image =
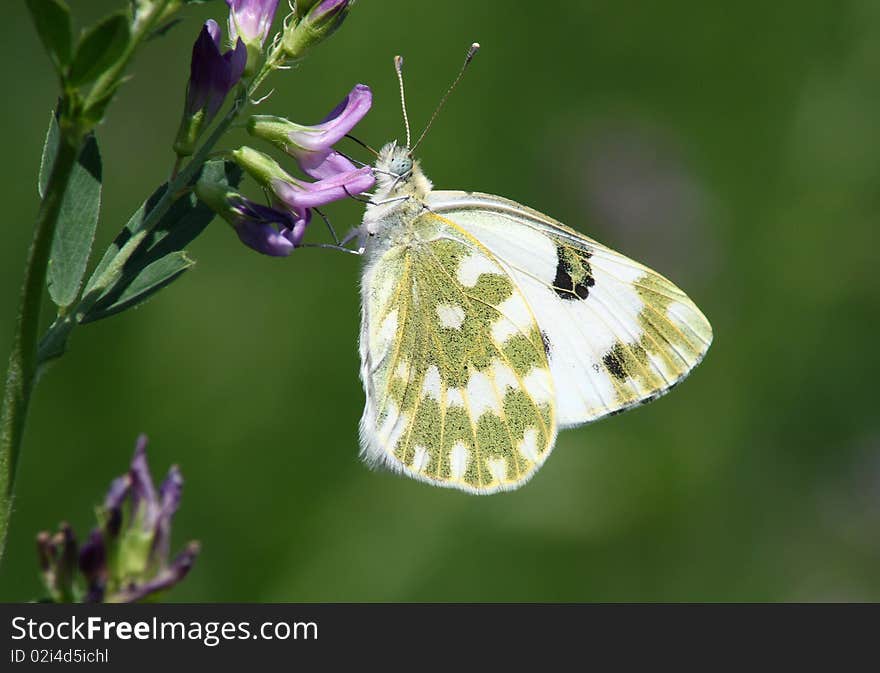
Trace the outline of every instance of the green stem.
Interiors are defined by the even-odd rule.
[[[15,478],[31,394],[37,379],[44,352],[38,345],[40,310],[51,246],[64,195],[80,150],[81,143],[87,132],[79,119],[62,119],[59,147],[40,210],[26,264],[18,318],[8,365],[0,414],[0,562],[4,555],[13,503]],[[86,103],[100,99],[116,85],[143,40],[150,32],[167,4],[159,5],[136,26],[125,52],[112,69],[104,74],[90,91]],[[72,92],[67,92],[61,110],[70,112],[70,96]],[[70,316],[59,317],[56,324],[70,323]]]
[[[164,194],[100,276],[86,290],[74,310],[58,317],[38,344],[39,315],[51,244],[63,197],[78,155],[82,135],[63,125],[58,152],[43,200],[26,267],[19,316],[4,390],[0,423],[0,551],[0,563],[3,558],[12,508],[16,470],[30,396],[42,366],[62,353],[69,334],[79,321],[120,277],[126,263],[144,239],[168,211],[208,158],[213,148],[237,117],[248,105],[249,97],[271,69],[264,66],[247,91],[243,92],[183,170],[172,177]],[[118,71],[98,82],[92,92],[101,91],[119,76],[134,52],[133,48],[120,61]],[[132,44],[138,44],[147,33],[152,22],[142,26]]]
[[[95,305],[110,287],[116,283],[123,272],[126,263],[142,242],[172,206],[186,186],[190,183],[210,155],[213,148],[236,118],[247,105],[247,97],[243,96],[237,100],[225,116],[217,125],[212,133],[197,151],[190,162],[170,182],[163,195],[143,220],[139,229],[131,236],[98,278],[86,288],[86,292],[72,311],[55,321],[39,343],[38,363],[43,364],[63,353],[64,347],[70,333],[78,323]]]
[[[131,37],[124,51],[114,65],[100,76],[88,94],[85,104],[86,108],[92,103],[101,99],[119,83],[140,45],[156,26],[169,4],[169,0],[164,0],[164,2],[155,4],[150,12],[140,17],[133,23]]]
[[[27,259],[18,316],[3,394],[2,411],[0,418],[0,528],[0,560],[2,560],[13,503],[15,478],[18,460],[31,393],[36,379],[38,365],[37,342],[41,305],[51,246],[64,195],[77,159],[80,142],[79,135],[63,128],[58,149],[39,213]]]

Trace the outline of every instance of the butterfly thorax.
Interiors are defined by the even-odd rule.
[[[363,226],[364,232],[370,238],[389,238],[395,243],[399,243],[409,235],[408,228],[424,210],[427,197],[432,188],[432,184],[422,171],[419,162],[411,158],[409,149],[391,141],[383,147],[375,164],[376,174],[376,189],[364,216]]]

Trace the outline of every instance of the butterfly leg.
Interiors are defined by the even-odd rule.
[[[368,205],[383,205],[406,200],[411,197],[407,195],[398,197],[394,197],[380,201],[375,201],[352,194],[343,184],[343,189],[350,198]]]
[[[360,227],[354,229],[341,240],[339,238],[328,217],[322,212],[316,208],[312,209],[319,214],[326,224],[334,242],[333,244],[319,243],[302,243],[297,247],[323,248],[337,250],[351,254],[358,255],[363,254],[363,245],[356,250],[345,247],[347,243],[357,236],[360,231]]]
[[[367,198],[365,198],[352,194],[344,184],[343,189],[347,195],[349,197],[357,201],[367,204],[373,204],[373,201]]]
[[[365,247],[365,240],[368,234],[362,225],[351,229],[339,243],[340,246],[344,246],[357,237],[358,245],[357,250],[351,250],[356,254],[363,254]]]
[[[304,243],[297,247],[310,248],[320,248],[336,250],[350,254],[359,256],[363,254],[363,249],[355,250],[338,245],[317,243]]]
[[[326,225],[334,241],[337,246],[341,245],[338,237],[329,219],[323,212],[316,208],[312,209],[322,218]]]

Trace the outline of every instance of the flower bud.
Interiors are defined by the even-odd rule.
[[[85,579],[87,588],[84,602],[94,603],[101,602],[104,597],[107,578],[107,556],[103,536],[100,530],[93,530],[88,541],[82,546],[79,556],[79,569]]]
[[[142,599],[157,591],[171,587],[184,577],[192,565],[199,547],[192,542],[183,553],[169,561],[171,520],[180,502],[182,479],[178,469],[173,466],[158,492],[154,487],[146,456],[147,438],[141,435],[138,439],[128,473],[112,481],[98,516],[100,525],[92,531],[87,541],[80,548],[69,525],[63,522],[54,536],[44,532],[36,537],[39,564],[50,598],[56,602],[122,602]]]
[[[301,58],[308,49],[325,39],[338,29],[346,17],[353,3],[353,0],[321,0],[313,5],[298,22],[291,23],[285,30],[282,36],[282,51],[287,58],[295,60]]]
[[[241,40],[237,39],[235,48],[224,53],[220,52],[220,28],[214,20],[207,20],[193,46],[191,61],[190,75],[183,114],[177,136],[174,143],[174,151],[181,157],[191,155],[200,134],[211,122],[221,107],[229,92],[240,79],[244,71],[248,56],[247,48]]]
[[[228,26],[230,43],[234,44],[239,37],[247,48],[247,63],[244,74],[249,75],[253,74],[260,65],[263,55],[263,47],[275,15],[279,0],[226,0],[229,10]]]
[[[243,146],[230,152],[231,158],[263,188],[270,189],[274,181],[291,181],[295,180],[273,159],[264,153],[247,146]]]

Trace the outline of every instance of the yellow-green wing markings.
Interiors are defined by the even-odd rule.
[[[560,426],[581,424],[654,399],[679,382],[701,359],[712,341],[711,327],[699,310],[683,292],[661,275],[538,212],[497,196],[459,192],[432,192],[428,205],[437,213],[446,216],[482,243],[500,262],[524,293],[549,341],[549,360],[557,395],[558,419]]]
[[[497,300],[507,293],[508,278],[504,276],[504,288],[494,300],[486,301],[484,293],[466,290],[474,279],[468,279],[469,271],[465,270],[459,284],[452,278],[451,269],[445,268],[430,245],[427,250],[437,262],[440,270],[462,294],[464,301],[469,304],[476,302],[489,308],[489,318],[493,313],[498,315],[489,334],[488,344],[488,354],[501,359],[492,361],[492,370],[486,378],[490,385],[492,394],[498,406],[497,410],[508,438],[508,444],[514,445],[514,431],[521,437],[523,428],[511,429],[511,422],[515,425],[522,414],[516,405],[529,404],[538,409],[541,405],[530,391],[536,388],[547,392],[551,384],[545,371],[544,380],[537,382],[522,378],[542,372],[535,365],[539,363],[543,352],[543,341],[533,321],[533,317],[518,292],[512,288],[506,301],[498,304]],[[464,405],[480,444],[492,442],[496,436],[498,416],[480,415],[479,423],[487,426],[475,424],[470,404],[465,396]],[[503,311],[504,303],[515,303],[522,314],[528,311],[528,315],[520,315],[520,320],[532,323],[530,335]],[[538,416],[542,436],[551,436],[549,409],[545,403],[546,416]],[[521,472],[520,461],[510,461],[507,466],[514,468],[513,478],[519,479]],[[507,387],[519,386],[522,392],[521,398],[507,392]],[[478,372],[471,374],[472,378],[481,376]],[[489,391],[484,386],[482,392],[485,396]],[[503,392],[499,390],[499,382],[502,383]]]
[[[454,226],[428,213],[411,225],[415,239],[391,248],[370,264],[364,286],[364,376],[367,404],[362,422],[363,455],[369,463],[384,465],[432,483],[483,493],[512,488],[522,484],[547,457],[555,439],[554,395],[544,344],[534,316],[512,279],[484,248]]]

